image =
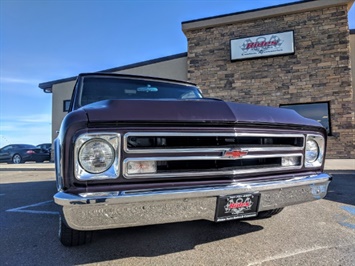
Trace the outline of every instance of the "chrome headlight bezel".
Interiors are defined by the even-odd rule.
[[[118,178],[120,173],[119,171],[120,165],[119,167],[120,147],[120,134],[114,133],[87,133],[81,135],[76,139],[75,144],[74,152],[75,178],[78,180],[82,181],[99,180],[114,179]],[[111,164],[107,169],[100,173],[92,173],[85,169],[79,161],[79,155],[81,150],[83,146],[95,140],[102,141],[106,143],[112,147],[113,151],[113,155],[114,157]]]
[[[305,149],[304,163],[306,168],[311,168],[318,167],[322,166],[324,160],[325,148],[325,138],[321,135],[312,134],[308,134],[306,138]],[[308,148],[313,150],[317,147],[318,152],[317,156],[314,157],[316,158],[308,159],[307,152]],[[310,147],[312,145],[317,145],[316,146]]]

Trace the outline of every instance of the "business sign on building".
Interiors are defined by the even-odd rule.
[[[240,60],[260,57],[264,57],[280,55],[293,54],[294,52],[294,36],[293,31],[286,31],[288,32],[277,33],[265,35],[262,35],[244,38],[231,40],[231,60]]]

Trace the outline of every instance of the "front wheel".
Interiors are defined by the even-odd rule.
[[[60,215],[59,220],[59,238],[61,243],[65,246],[71,247],[72,246],[77,246],[92,242],[91,241],[93,232],[91,231],[81,231],[73,229],[67,226],[64,221],[62,217]]]
[[[22,158],[19,154],[15,154],[12,159],[12,163],[16,164],[20,164],[22,162]]]

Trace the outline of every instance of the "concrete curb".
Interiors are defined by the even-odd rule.
[[[326,159],[325,164],[325,170],[348,170],[355,171],[355,159]]]
[[[53,171],[55,170],[55,166],[54,163],[33,163],[27,162],[29,163],[17,164],[13,164],[1,163],[0,166],[0,171]]]

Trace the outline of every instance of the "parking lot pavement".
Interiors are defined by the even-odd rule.
[[[58,218],[58,207],[52,202],[52,196],[55,192],[54,170],[49,166],[39,170],[19,168],[12,170],[0,168],[0,240],[1,246],[0,261],[2,265],[176,265],[350,265],[355,265],[355,173],[348,171],[333,172],[334,178],[326,199],[286,208],[283,212],[269,219],[236,221],[215,224],[207,221],[199,221],[101,231],[95,232],[92,244],[70,248],[62,246],[57,238]]]

